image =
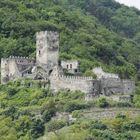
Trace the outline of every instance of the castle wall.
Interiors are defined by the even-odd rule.
[[[126,94],[134,94],[135,92],[135,82],[131,80],[122,80],[123,88],[123,93]]]
[[[123,92],[123,87],[121,79],[115,78],[104,78],[102,79],[101,80],[101,90],[102,88],[101,93],[108,96],[115,94],[122,94]]]
[[[131,80],[124,80],[116,78],[106,78],[101,79],[101,89],[103,90],[101,90],[104,95],[114,95],[112,94],[125,95],[123,94],[127,95],[130,95],[134,93],[135,91],[135,82]]]
[[[55,71],[54,69],[50,77],[50,79],[51,89],[55,91],[56,92],[62,89],[71,89],[69,90],[73,91],[79,90],[85,93],[92,93],[93,91],[93,81],[92,77],[83,77],[69,76],[59,75],[59,72],[57,72],[57,67]]]
[[[25,69],[26,70],[29,66],[30,67],[34,65],[34,60],[30,58],[20,57],[12,57],[12,56],[8,58],[2,58],[1,61],[1,83],[3,83],[3,84],[11,80],[17,79],[21,77],[22,77],[22,71],[23,73]]]

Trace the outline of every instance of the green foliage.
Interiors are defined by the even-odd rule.
[[[82,105],[82,103],[74,102],[68,102],[65,106],[64,110],[67,112],[71,112],[75,110],[85,109],[88,108],[88,105],[83,103]]]
[[[134,97],[133,101],[136,107],[140,107],[140,90],[139,86],[136,90],[136,95]]]
[[[102,97],[100,97],[97,102],[98,106],[104,108],[109,106],[109,104],[106,98]]]
[[[9,95],[10,97],[16,94],[17,92],[17,88],[13,87],[8,87],[7,90],[8,97]]]
[[[86,76],[90,76],[94,78],[94,79],[98,78],[96,76],[92,71],[93,70],[86,70],[84,74]]]
[[[92,131],[94,129],[98,129],[103,130],[107,129],[107,126],[101,122],[97,121],[93,122],[92,122],[90,126],[90,130]]]
[[[64,125],[65,127],[67,123],[65,121],[61,120],[62,121],[53,120],[51,121],[47,124],[47,131],[50,132],[55,132],[60,129],[64,127]]]
[[[44,130],[45,128],[43,122],[39,119],[35,120],[37,119],[31,121],[33,121],[33,122],[31,126],[31,135],[33,138],[37,138],[43,135],[44,134]]]
[[[76,110],[72,112],[72,117],[75,118],[79,118],[83,115],[82,114],[80,110]]]
[[[129,102],[119,102],[115,105],[118,107],[132,107],[132,104]]]

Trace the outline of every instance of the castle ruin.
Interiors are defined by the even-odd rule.
[[[93,73],[97,75],[97,79],[93,79],[92,77],[87,77],[79,76],[79,62],[75,60],[73,60],[61,61],[61,64],[59,64],[59,35],[57,32],[47,31],[44,31],[36,33],[36,61],[34,58],[22,57],[11,56],[8,58],[2,58],[1,61],[1,83],[4,84],[8,82],[9,81],[11,81],[19,79],[29,79],[36,80],[45,81],[46,84],[50,83],[50,89],[56,92],[62,89],[65,89],[73,91],[79,90],[85,93],[85,99],[88,100],[95,98],[96,96],[98,97],[102,95],[109,96],[114,96],[114,99],[119,100],[123,98],[128,99],[135,91],[135,82],[131,80],[126,80],[120,79],[118,75],[116,74],[105,73],[101,68],[95,68],[93,69]],[[70,74],[73,76],[69,76],[65,75],[65,70]],[[48,86],[43,86],[46,87]]]

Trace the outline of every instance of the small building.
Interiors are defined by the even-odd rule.
[[[77,74],[79,71],[79,62],[76,60],[67,60],[65,61],[61,61],[61,66],[65,71],[66,69],[68,73],[73,74]]]

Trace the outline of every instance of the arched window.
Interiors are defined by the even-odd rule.
[[[69,69],[69,65],[67,65],[67,69]]]

